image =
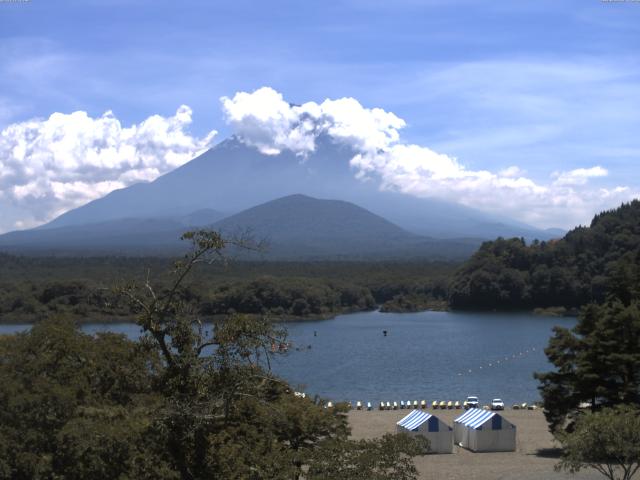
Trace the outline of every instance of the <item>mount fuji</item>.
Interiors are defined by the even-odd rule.
[[[245,227],[271,233],[282,231],[277,236],[278,251],[296,251],[296,258],[305,258],[306,252],[313,257],[349,255],[357,251],[363,254],[377,252],[401,250],[419,256],[421,242],[426,256],[447,257],[467,256],[481,241],[499,236],[546,240],[557,236],[562,232],[541,230],[520,222],[435,198],[420,198],[394,191],[381,189],[375,179],[362,180],[357,178],[349,162],[355,153],[349,147],[333,142],[330,137],[319,137],[314,152],[303,158],[287,150],[275,155],[263,154],[234,135],[182,166],[149,183],[141,183],[116,191],[61,215],[49,223],[31,230],[10,233],[0,236],[0,249],[13,251],[38,250],[51,252],[82,250],[123,252],[154,247],[159,251],[176,249],[178,233],[187,227],[210,226],[221,228],[232,223],[236,228]],[[313,218],[328,228],[322,234],[336,239],[331,248],[311,248],[320,232],[293,227],[297,220],[301,225]],[[269,204],[268,215],[261,219],[255,214],[239,214],[262,204]],[[381,224],[396,229],[395,235],[380,236]],[[308,231],[307,239],[301,236],[286,238],[286,232]],[[294,207],[297,217],[292,217],[285,212]],[[287,202],[269,203],[287,197]],[[336,201],[327,209],[327,201]],[[285,207],[280,216],[278,207]]]

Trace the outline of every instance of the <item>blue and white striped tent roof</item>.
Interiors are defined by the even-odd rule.
[[[454,420],[455,423],[459,423],[467,427],[476,429],[484,424],[491,419],[497,415],[501,418],[496,412],[481,409],[477,408],[473,408],[468,410],[462,415]]]
[[[417,429],[421,425],[429,420],[433,415],[419,410],[414,410],[406,416],[396,423],[398,425],[412,431]]]

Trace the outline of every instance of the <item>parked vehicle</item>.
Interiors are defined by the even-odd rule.
[[[479,400],[477,396],[468,396],[464,404],[465,409],[475,408],[479,408]]]
[[[502,399],[496,398],[492,400],[491,405],[491,409],[494,410],[504,410],[505,406],[503,401],[501,400]]]

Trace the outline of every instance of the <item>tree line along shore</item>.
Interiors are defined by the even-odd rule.
[[[226,265],[202,265],[181,291],[182,297],[203,318],[235,313],[265,315],[278,320],[327,318],[344,313],[372,310],[379,307],[384,311],[416,311],[431,308],[445,309],[447,302],[447,284],[457,264],[434,262],[404,263],[384,262],[238,262]],[[18,257],[0,254],[0,323],[30,323],[43,316],[57,313],[69,315],[81,322],[123,321],[132,318],[130,308],[115,292],[116,287],[132,280],[140,281],[151,274],[159,289],[166,288],[172,279],[164,273],[171,267],[171,261],[165,258],[99,257],[95,258],[45,257]]]
[[[182,289],[183,301],[190,303],[195,311],[204,317],[234,313],[266,315],[278,320],[331,317],[338,314],[376,309],[392,312],[412,312],[429,309],[531,310],[547,314],[576,314],[581,307],[590,303],[602,303],[613,285],[631,279],[640,260],[640,201],[633,201],[614,210],[596,215],[590,225],[577,227],[558,240],[527,243],[522,239],[498,239],[484,243],[470,259],[461,263],[430,261],[398,262],[387,261],[241,262],[202,266]],[[29,257],[0,254],[0,322],[31,322],[47,314],[64,313],[86,322],[127,319],[132,314],[113,292],[122,283],[152,275],[160,289],[171,284],[167,272],[172,261],[166,258],[106,257]]]

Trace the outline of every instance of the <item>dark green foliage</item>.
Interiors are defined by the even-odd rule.
[[[325,317],[347,312],[369,310],[380,304],[391,303],[384,308],[389,310],[429,308],[446,301],[448,279],[455,264],[428,262],[401,263],[387,262],[315,262],[309,263],[236,262],[226,265],[202,265],[185,284],[181,294],[203,316],[226,314],[230,311],[239,313],[264,314],[280,319]],[[158,291],[169,286],[172,277],[160,273],[171,266],[165,258],[120,258],[116,257],[76,258],[14,257],[0,254],[0,319],[6,323],[30,322],[51,314],[66,314],[83,322],[132,320],[131,308],[111,290],[113,285],[128,278],[143,283],[148,272],[151,276]]]
[[[603,303],[606,294],[620,277],[632,277],[638,279],[638,265],[640,257],[640,201],[635,200],[614,210],[595,215],[590,227],[579,227],[571,231],[561,240],[545,242],[535,242],[527,246],[523,239],[501,239],[484,243],[475,255],[457,271],[452,281],[449,292],[450,305],[455,308],[512,309],[561,306],[574,309],[590,302]]]
[[[353,441],[346,445],[342,442],[330,441],[322,450],[318,450],[312,458],[307,479],[312,480],[382,480],[390,478],[397,480],[408,480],[416,478],[417,471],[410,457],[425,454],[428,450],[429,444],[425,437],[411,437],[406,434],[394,435],[387,434],[380,439]]]
[[[231,312],[249,313],[282,316],[301,317],[313,315],[330,315],[339,312],[369,310],[374,308],[376,302],[368,288],[330,280],[299,278],[285,278],[263,277],[249,282],[239,282],[235,284],[222,286],[212,296],[211,300],[204,302],[201,311],[206,315],[225,314]]]
[[[612,296],[605,305],[590,305],[584,309],[577,325],[571,330],[557,327],[545,352],[556,370],[548,373],[536,374],[541,383],[540,389],[544,402],[545,414],[553,432],[566,427],[572,428],[570,421],[576,417],[580,403],[585,402],[590,404],[593,410],[605,406],[624,404],[640,405],[640,301],[633,299],[627,304]]]
[[[140,411],[140,405],[152,406],[154,402],[152,381],[156,355],[118,335],[103,334],[93,337],[80,333],[69,320],[51,319],[39,323],[29,333],[0,337],[0,424],[0,478],[24,479],[51,478],[54,472],[64,473],[66,478],[117,478],[122,469],[134,468],[127,463],[142,455],[139,433],[144,426],[141,421],[146,415]],[[66,470],[75,464],[79,467],[73,472]],[[123,436],[131,440],[121,443]]]
[[[148,279],[120,287],[118,293],[128,299],[144,334],[138,343],[115,334],[82,335],[72,321],[56,317],[39,322],[27,333],[0,337],[0,470],[0,479],[181,479],[273,479],[328,478],[304,474],[309,469],[319,473],[357,471],[361,476],[341,478],[415,479],[415,469],[409,456],[425,453],[417,442],[404,437],[388,436],[379,441],[355,442],[348,439],[349,431],[343,404],[329,409],[307,398],[296,397],[289,386],[269,371],[270,345],[284,341],[287,333],[259,316],[227,316],[206,327],[192,315],[193,300],[183,283],[195,266],[222,259],[221,250],[228,242],[214,232],[185,233],[194,250],[174,266],[172,282],[157,290]],[[49,299],[75,294],[77,288],[55,288]]]
[[[605,409],[593,414],[583,414],[577,419],[574,431],[559,436],[563,449],[562,459],[555,469],[576,473],[585,468],[590,468],[594,469],[610,480],[630,480],[640,468],[640,409],[628,407],[618,407],[611,409]]]

